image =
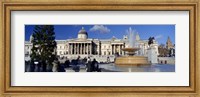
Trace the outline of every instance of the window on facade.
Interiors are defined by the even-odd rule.
[[[60,51],[60,56],[62,53],[62,51]]]
[[[106,46],[103,47],[106,48]]]
[[[106,51],[105,50],[104,55],[106,55]]]

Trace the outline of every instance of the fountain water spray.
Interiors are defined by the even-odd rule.
[[[149,64],[148,59],[147,61],[147,57],[143,56],[135,56],[135,52],[139,50],[141,48],[136,47],[136,36],[135,34],[134,36],[135,32],[131,27],[127,30],[127,32],[129,36],[128,39],[129,37],[128,41],[129,43],[129,47],[125,48],[122,48],[122,50],[128,54],[128,56],[124,56],[116,58],[115,64],[120,65],[142,65]]]
[[[135,39],[136,41],[135,32],[130,26],[128,30],[127,29],[128,37],[129,41],[128,39],[129,45],[129,47],[132,48],[136,46],[135,43],[136,45]]]

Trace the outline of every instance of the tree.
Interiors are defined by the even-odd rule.
[[[56,46],[55,37],[54,26],[52,25],[36,25],[34,29],[33,38],[31,41],[33,45],[32,49],[31,50],[32,52],[30,56],[31,57],[31,61],[33,61],[38,60],[40,64],[42,66],[42,70],[44,73],[47,69],[47,65],[51,66],[53,61],[56,59],[56,51],[55,53]]]

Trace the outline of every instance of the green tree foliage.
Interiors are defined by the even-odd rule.
[[[48,65],[52,65],[52,63],[56,58],[56,51],[55,53],[56,46],[55,37],[54,26],[52,25],[36,25],[34,29],[33,38],[31,41],[33,45],[33,46],[31,50],[32,52],[30,56],[32,61],[37,60],[39,61],[43,68],[44,73],[46,70],[46,66]]]

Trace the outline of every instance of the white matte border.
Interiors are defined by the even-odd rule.
[[[189,11],[12,11],[11,14],[11,86],[189,86]],[[24,24],[134,24],[132,25],[141,24],[175,24],[176,26],[175,32],[176,56],[175,72],[148,72],[114,73],[108,72],[110,73],[74,73],[48,72],[38,73],[40,72],[32,73],[24,73],[24,50],[25,30]]]

